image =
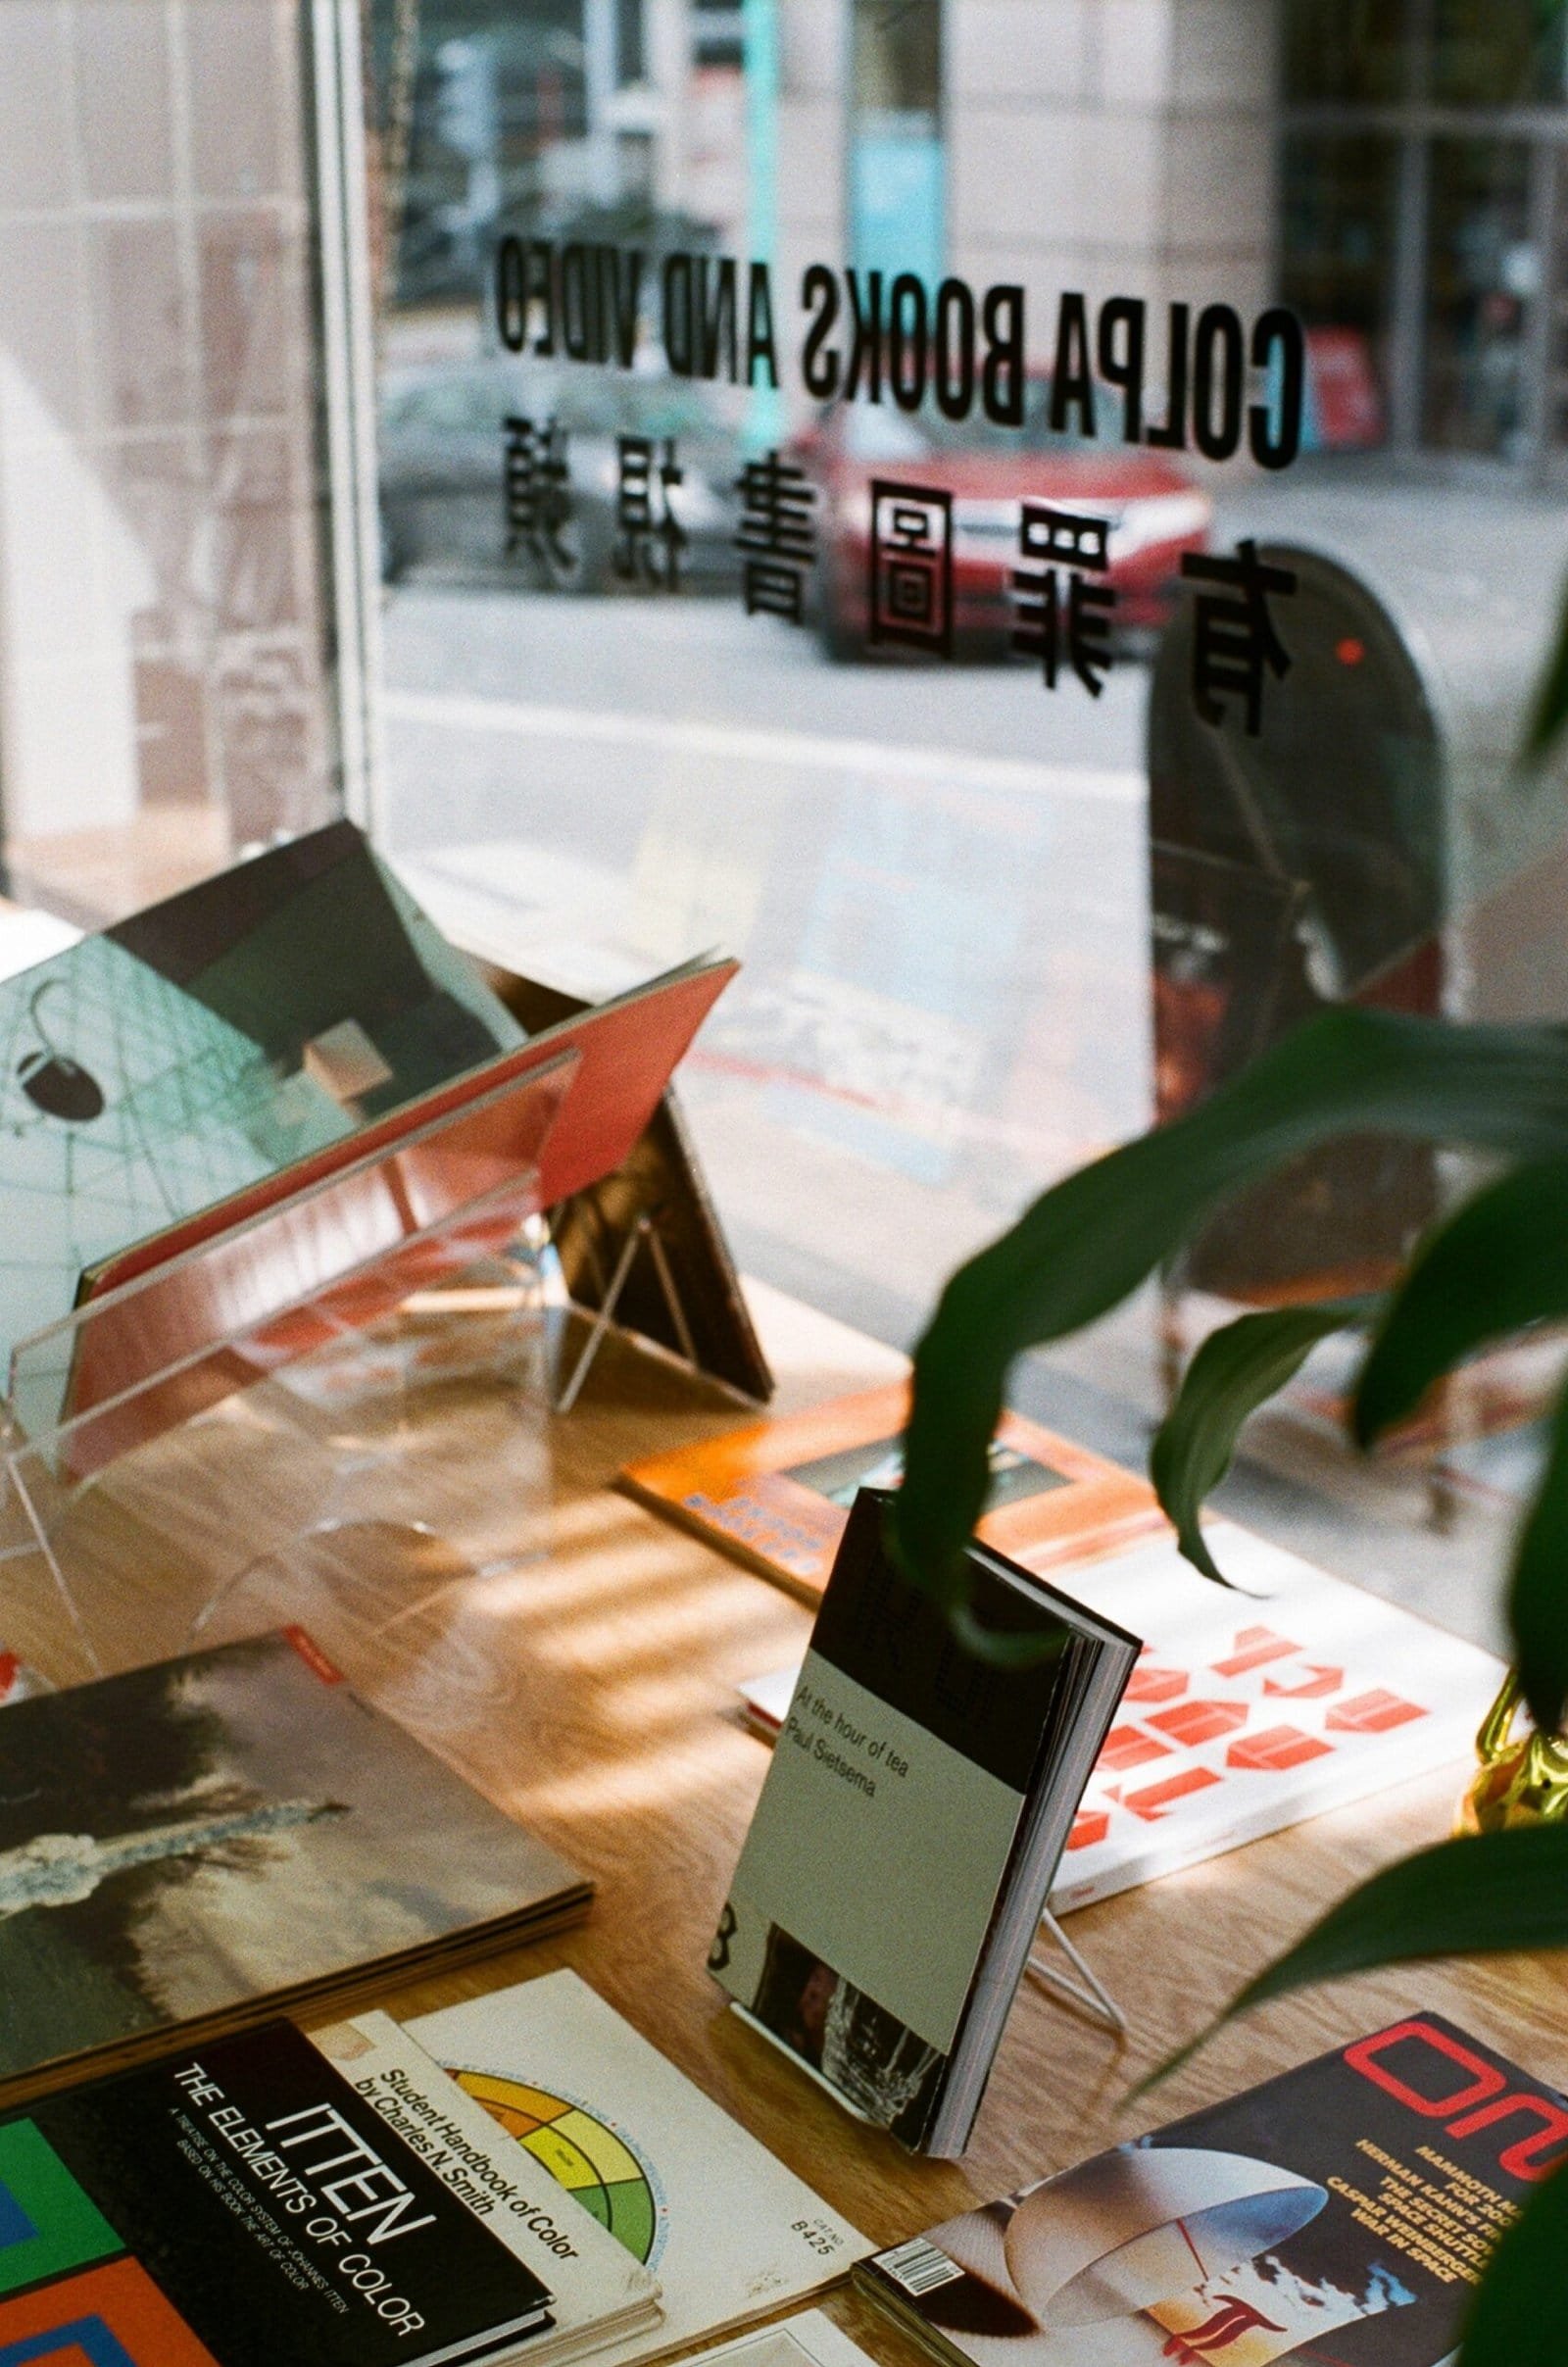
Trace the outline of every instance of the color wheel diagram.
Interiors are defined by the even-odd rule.
[[[451,2074],[518,2144],[639,2261],[652,2267],[662,2248],[667,2217],[652,2170],[613,2127],[577,2103],[517,2080],[458,2068]]]

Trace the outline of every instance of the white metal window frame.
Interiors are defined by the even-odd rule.
[[[349,817],[379,838],[385,821],[376,457],[376,389],[373,282],[370,258],[361,11],[358,0],[309,0],[320,275],[321,339],[333,623],[337,642],[335,673],[344,808]]]

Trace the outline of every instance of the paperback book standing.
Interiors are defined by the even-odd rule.
[[[981,1545],[969,1550],[977,1618],[1028,1646],[1025,1657],[999,1665],[964,1649],[936,1605],[896,1571],[883,1543],[888,1494],[862,1488],[849,1516],[791,1709],[736,1869],[709,1963],[738,2008],[859,2114],[924,2152],[955,2154],[964,2147],[1078,1800],[1138,1652],[1136,1639]]]

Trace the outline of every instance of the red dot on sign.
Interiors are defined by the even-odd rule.
[[[1346,636],[1336,644],[1336,657],[1341,664],[1348,667],[1357,666],[1365,661],[1366,649],[1364,642],[1354,636]]]

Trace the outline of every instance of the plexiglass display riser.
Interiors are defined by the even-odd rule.
[[[483,1658],[466,1652],[462,1636],[480,1580],[513,1570],[539,1552],[550,1489],[552,1404],[561,1316],[549,1307],[538,1257],[520,1243],[516,1255],[479,1262],[363,1328],[339,1326],[311,1353],[265,1370],[195,1414],[103,1462],[73,1455],[72,1425],[29,1443],[12,1426],[0,1462],[0,1645],[54,1686],[71,1685],[280,1626],[301,1626],[343,1674],[392,1708],[395,1695],[439,1689],[444,1721]]]

